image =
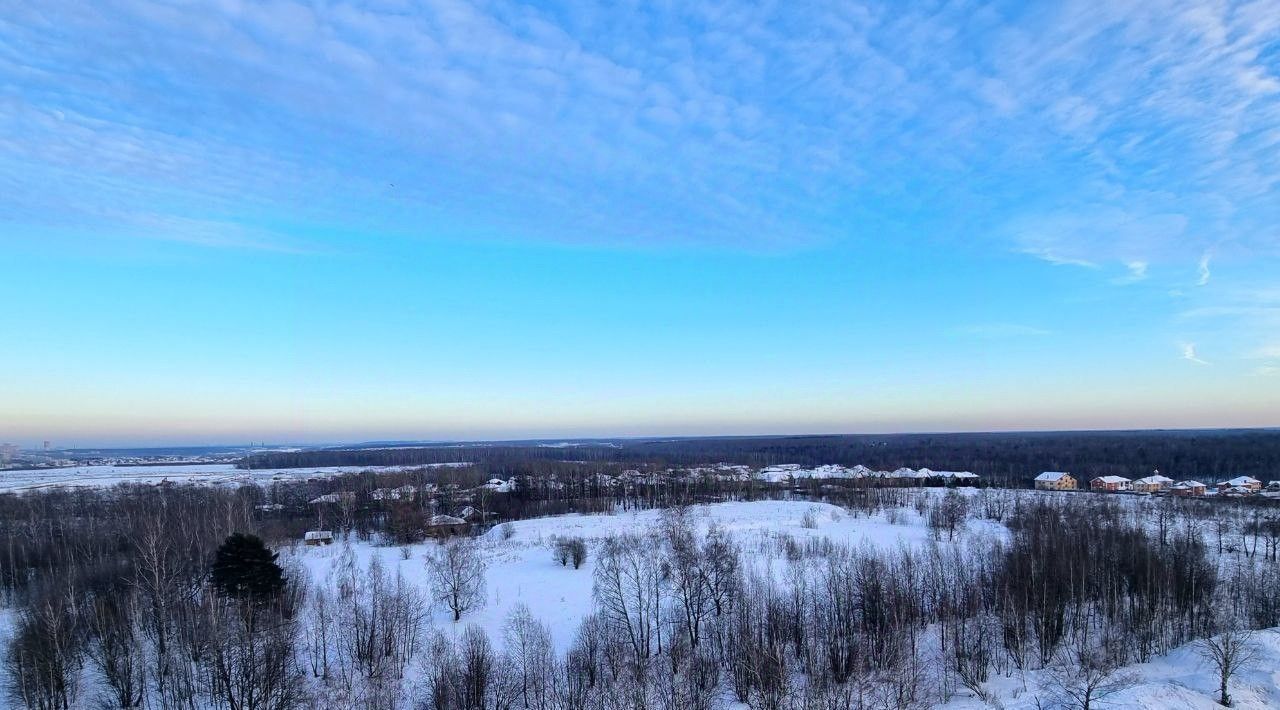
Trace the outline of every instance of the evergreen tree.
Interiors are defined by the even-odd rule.
[[[224,596],[252,600],[266,600],[276,597],[283,590],[285,582],[282,569],[275,561],[278,555],[267,548],[263,541],[256,536],[237,532],[230,535],[218,549],[211,569],[211,580],[218,593]]]

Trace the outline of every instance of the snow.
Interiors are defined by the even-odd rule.
[[[478,624],[500,648],[505,620],[519,602],[528,606],[534,617],[549,625],[556,648],[563,653],[570,645],[583,615],[593,609],[593,572],[600,539],[623,533],[643,533],[661,519],[662,510],[644,510],[605,515],[567,515],[508,522],[491,529],[478,540],[487,563],[487,605],[464,616],[460,624],[453,624],[451,613],[442,608],[433,610],[432,624],[448,633],[461,633],[467,624]],[[855,518],[838,506],[822,503],[771,500],[691,506],[690,513],[701,535],[714,521],[744,548],[744,559],[766,564],[755,551],[778,536],[788,535],[797,539],[826,538],[838,543],[887,549],[930,544],[931,538],[922,518],[912,509],[897,509],[898,523],[891,523],[882,515]],[[297,547],[281,556],[297,555],[314,582],[324,580],[344,544],[351,544],[358,566],[365,567],[376,554],[390,574],[400,571],[407,580],[429,590],[430,582],[424,558],[438,543],[431,541],[410,546],[407,560],[400,549],[351,540],[342,540],[329,547]],[[591,552],[580,570],[562,566],[553,561],[550,543],[554,535],[583,537]],[[963,539],[970,540],[983,535],[1006,536],[1008,531],[999,523],[969,520]]]
[[[1045,481],[1049,482],[1062,480],[1061,479],[1066,476],[1071,475],[1066,472],[1044,472],[1035,477],[1035,481]]]
[[[1196,650],[1196,643],[1190,643],[1143,663],[1127,666],[1123,671],[1137,674],[1137,684],[1108,697],[1099,706],[1151,710],[1181,709],[1194,710],[1222,709],[1216,702],[1218,681],[1213,667],[1202,660]],[[1233,677],[1228,685],[1236,710],[1264,710],[1280,707],[1280,628],[1255,632],[1252,640],[1259,651],[1256,660]],[[1049,693],[1043,688],[1044,675],[1043,671],[1028,671],[1024,678],[993,675],[985,687],[996,696],[1005,710],[1032,710],[1037,708],[1036,695],[1043,702]],[[992,707],[965,691],[941,707],[950,710],[968,710],[987,709]]]
[[[593,577],[599,540],[615,534],[644,532],[661,519],[662,510],[643,510],[604,515],[568,515],[515,521],[493,528],[477,540],[487,564],[486,606],[469,612],[456,625],[447,609],[434,609],[430,623],[448,635],[460,634],[470,623],[481,627],[499,649],[503,646],[503,624],[517,604],[525,604],[535,618],[549,625],[554,645],[561,654],[570,646],[583,615],[593,609]],[[868,517],[856,517],[839,507],[823,503],[772,500],[691,506],[691,519],[702,534],[713,522],[731,534],[742,550],[744,562],[781,575],[786,561],[772,556],[770,542],[784,535],[800,540],[826,538],[834,542],[887,550],[928,545],[933,542],[925,523],[913,509],[901,508]],[[1110,707],[1143,709],[1186,708],[1201,710],[1216,708],[1216,678],[1191,644],[1123,670],[1135,673],[1139,683],[1108,698]],[[401,549],[350,540],[326,547],[296,547],[281,556],[295,556],[316,582],[324,580],[344,544],[351,545],[357,564],[364,568],[376,554],[390,573],[401,572],[407,581],[428,590],[430,582],[424,559],[437,543],[431,542],[409,546],[407,560]],[[1230,688],[1237,708],[1257,710],[1280,707],[1280,629],[1256,632],[1259,660],[1232,680]],[[993,674],[985,687],[1006,710],[1031,710],[1049,699],[1045,671],[1033,670],[1011,676]],[[554,536],[576,536],[586,539],[591,552],[581,570],[554,563],[549,545]],[[937,542],[941,545],[966,545],[987,536],[1005,537],[1008,531],[997,522],[969,519],[955,543]],[[972,710],[993,707],[962,689],[941,707],[950,710]]]
[[[760,469],[759,474],[763,480],[776,483],[809,478],[820,479],[849,479],[872,478],[895,479],[928,479],[932,478],[973,480],[979,477],[971,472],[933,471],[927,468],[916,470],[904,467],[891,472],[873,470],[860,464],[851,468],[835,464],[828,464],[806,469],[798,464],[781,464]]]
[[[59,487],[104,487],[123,483],[156,484],[169,482],[220,485],[268,484],[274,481],[296,481],[370,471],[381,473],[398,472],[417,469],[467,466],[466,461],[453,463],[404,466],[340,466],[301,468],[244,470],[227,463],[212,464],[134,466],[100,465],[45,469],[11,470],[0,472],[0,492],[17,492]]]

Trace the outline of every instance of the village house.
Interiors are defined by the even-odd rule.
[[[1243,489],[1247,494],[1259,491],[1262,487],[1262,483],[1257,479],[1247,476],[1240,476],[1227,481],[1218,483],[1217,486],[1219,493],[1225,493],[1232,489]]]
[[[1158,474],[1135,480],[1132,484],[1132,488],[1135,492],[1146,493],[1158,493],[1169,489],[1174,483],[1173,479]]]
[[[1090,482],[1090,488],[1094,491],[1113,492],[1133,490],[1130,479],[1121,476],[1111,475],[1092,478]]]
[[[380,489],[374,490],[370,495],[371,499],[378,501],[413,501],[417,496],[419,490],[412,485],[406,485],[396,488]]]
[[[1186,497],[1193,497],[1204,496],[1207,491],[1207,486],[1200,482],[1193,480],[1186,480],[1174,484],[1170,489],[1171,495]]]
[[[464,519],[454,516],[440,514],[431,516],[425,529],[427,536],[441,539],[466,534],[470,529],[470,524]]]
[[[324,530],[322,531],[307,531],[304,535],[304,543],[309,546],[319,546],[332,544],[334,540],[332,531]]]
[[[1071,474],[1064,472],[1043,472],[1034,479],[1035,488],[1039,490],[1077,490],[1077,481]]]
[[[350,491],[339,491],[341,492],[325,494],[309,501],[309,504],[315,505],[324,504],[349,504],[355,502],[355,493]]]

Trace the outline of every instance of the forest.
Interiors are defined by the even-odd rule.
[[[245,468],[277,468],[350,465],[417,465],[458,461],[479,462],[497,470],[535,460],[634,463],[675,466],[728,462],[759,467],[784,463],[861,465],[890,471],[901,467],[972,471],[995,485],[1026,486],[1033,475],[1046,470],[1065,470],[1094,476],[1109,475],[1142,477],[1156,470],[1178,479],[1196,479],[1208,482],[1244,475],[1280,478],[1280,430],[1231,430],[989,433],[649,439],[623,439],[606,442],[587,441],[577,446],[541,446],[526,441],[499,445],[441,445],[410,448],[341,448],[263,453],[245,457],[238,465]]]
[[[440,710],[917,708],[964,696],[998,703],[992,681],[1019,676],[1041,707],[1089,707],[1135,683],[1124,668],[1198,639],[1221,660],[1221,701],[1230,702],[1228,681],[1251,655],[1250,633],[1280,626],[1280,508],[1266,501],[1191,500],[1005,490],[769,488],[744,479],[599,488],[597,473],[621,467],[538,459],[515,466],[516,490],[497,494],[480,485],[499,466],[356,475],[269,487],[121,486],[105,489],[51,490],[0,497],[0,583],[8,629],[1,673],[10,703],[31,708],[431,708]],[[497,629],[472,623],[486,602],[486,574],[521,522],[575,511],[600,520],[627,510],[652,510],[652,524],[589,538],[557,536],[536,543],[547,563],[591,590],[567,644],[555,644],[549,623],[518,604]],[[927,529],[927,545],[877,547],[778,533],[752,537],[699,517],[702,502],[742,503],[780,497],[822,501],[852,526],[911,518]],[[430,513],[466,504],[493,516],[468,535],[432,542],[424,529]],[[308,569],[301,534],[321,523],[339,536],[323,575]],[[375,490],[430,482],[437,493],[399,501],[377,500]],[[422,569],[422,577],[408,577],[378,556],[358,556],[382,548]],[[334,506],[308,503],[321,493],[338,493]],[[965,536],[980,526],[1006,531],[991,537]],[[801,531],[828,523],[806,515]]]

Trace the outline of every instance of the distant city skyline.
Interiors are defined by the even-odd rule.
[[[0,38],[0,442],[111,445],[620,436],[1280,426],[1280,16],[1269,3],[1221,2],[858,4],[838,2],[648,6],[577,2],[270,3],[49,0],[6,8]]]

